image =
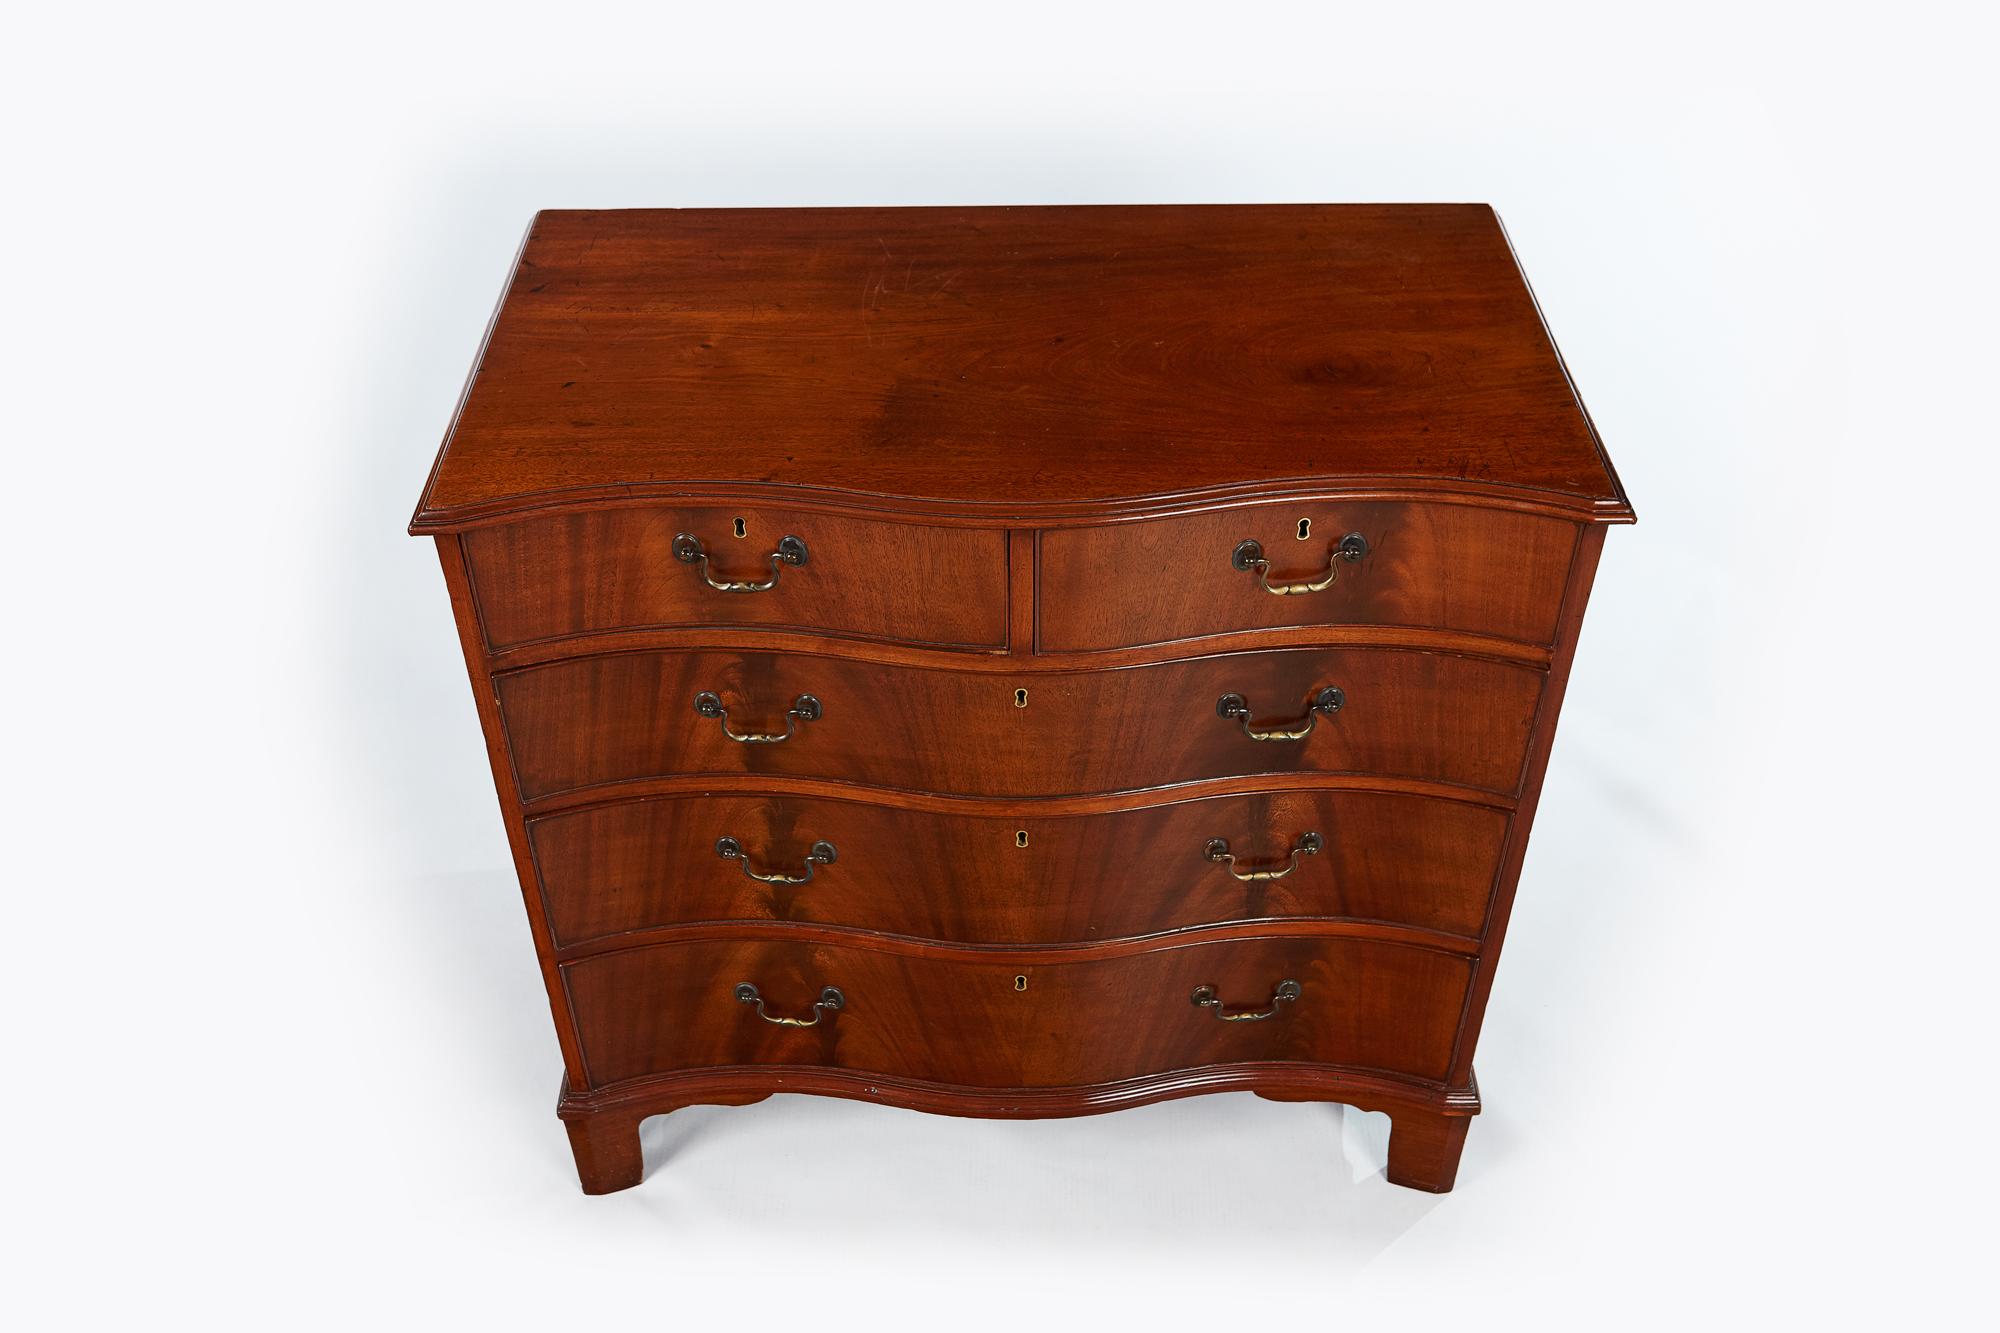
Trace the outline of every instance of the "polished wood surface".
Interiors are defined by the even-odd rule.
[[[679,1069],[755,1065],[822,1065],[968,1087],[1066,1087],[1236,1061],[1297,1060],[1443,1080],[1471,969],[1469,959],[1438,951],[1356,940],[1273,938],[1160,947],[1125,958],[1027,966],[989,963],[976,954],[915,957],[871,948],[747,941],[655,946],[586,958],[563,966],[594,1087]],[[779,1027],[734,997],[743,981],[756,985],[772,1017],[809,1018],[824,987],[838,987],[846,1004],[809,1027]],[[1212,986],[1230,1014],[1270,1010],[1275,986],[1288,979],[1299,983],[1301,996],[1260,1021],[1223,1021],[1191,1001],[1196,987]]]
[[[562,515],[469,532],[464,545],[484,623],[493,647],[631,629],[706,627],[779,628],[948,648],[1004,650],[1008,623],[1008,553],[1004,532],[891,523],[783,509],[648,507]],[[711,587],[698,567],[675,559],[674,542],[683,533],[700,539],[716,581],[772,581],[769,591],[736,594]],[[769,557],[789,535],[805,544],[806,562],[773,570]]]
[[[1490,207],[1472,204],[543,212],[536,216],[463,409],[417,511],[417,531],[553,505],[723,489],[1028,516],[1096,501],[1368,481],[1433,491],[1509,493],[1603,519],[1631,515]]]
[[[1005,798],[1147,789],[1202,779],[1254,774],[1366,772],[1451,783],[1505,795],[1517,788],[1543,675],[1516,665],[1445,654],[1370,648],[1228,654],[1126,669],[1041,675],[1025,680],[790,653],[645,652],[576,658],[500,676],[496,681],[521,791],[527,799],[669,774],[759,774],[837,779],[877,787]],[[1245,697],[1259,728],[1302,723],[1319,691],[1331,685],[1345,691],[1345,705],[1300,741],[1252,741],[1239,722],[1217,715],[1218,699],[1232,693]],[[696,713],[693,702],[704,691],[718,695],[736,732],[782,733],[787,711],[801,695],[819,700],[823,712],[780,744],[742,744],[727,739],[722,722]]]
[[[1510,814],[1490,805],[1379,791],[1299,789],[1206,797],[1104,813],[1051,816],[1030,803],[1008,813],[947,813],[780,793],[706,793],[618,802],[534,818],[527,829],[558,946],[574,946],[630,932],[703,922],[782,922],[829,925],[969,944],[1057,944],[1117,940],[1227,922],[1309,917],[1403,925],[1473,944],[1484,927]],[[760,883],[714,849],[720,838],[736,838],[759,874],[803,876],[814,844],[830,842],[837,856],[803,884]],[[1325,845],[1280,879],[1244,881],[1204,853],[1211,839],[1225,839],[1245,875],[1282,869],[1307,833],[1321,834]]]
[[[1045,652],[1085,651],[1168,643],[1246,630],[1282,627],[1374,625],[1460,631],[1547,646],[1554,641],[1563,579],[1576,542],[1577,524],[1465,505],[1295,503],[1045,533],[1041,539],[1038,646]],[[1275,586],[1336,576],[1325,590],[1286,595],[1268,593],[1256,573],[1234,567],[1230,555],[1244,540],[1255,540],[1271,566],[1267,582]],[[1352,562],[1333,554],[1349,532],[1366,540],[1368,554]]]
[[[565,1065],[560,1109],[587,1192],[639,1183],[638,1122],[692,1104],[740,1105],[786,1090],[976,1116],[1073,1115],[1225,1090],[1348,1103],[1392,1116],[1388,1179],[1416,1189],[1451,1189],[1478,1094],[1471,1067],[1605,528],[1633,517],[1490,210],[1478,205],[543,213],[536,219],[411,527],[435,535]],[[1270,583],[1322,585],[1277,597],[1230,555],[1255,539]],[[681,534],[700,539],[705,563],[676,558]],[[1338,710],[1308,712],[1327,685],[1343,691]],[[1352,561],[1333,558],[1350,531],[1367,541]],[[1229,1023],[1190,996],[1212,985]],[[785,536],[808,554],[773,566]]]

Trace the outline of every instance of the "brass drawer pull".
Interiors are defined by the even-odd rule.
[[[805,859],[804,873],[797,875],[782,873],[762,873],[754,869],[740,842],[732,837],[723,837],[714,845],[719,858],[738,861],[744,874],[754,880],[768,884],[791,885],[810,883],[818,866],[832,864],[837,858],[836,847],[829,842],[822,840],[813,842]]]
[[[1273,584],[1270,579],[1270,561],[1264,557],[1261,543],[1248,538],[1233,549],[1230,562],[1238,570],[1255,572],[1264,591],[1273,595],[1284,596],[1322,591],[1332,586],[1339,576],[1341,562],[1357,563],[1368,554],[1369,544],[1359,532],[1350,532],[1329,552],[1327,568],[1322,576],[1304,581]]]
[[[1217,700],[1217,715],[1239,721],[1245,735],[1254,741],[1267,742],[1278,741],[1285,742],[1300,741],[1311,735],[1321,715],[1330,716],[1344,707],[1344,692],[1339,687],[1329,686],[1318,691],[1306,716],[1299,724],[1269,728],[1258,728],[1251,725],[1249,708],[1243,695],[1227,694]]]
[[[786,727],[783,733],[738,733],[730,729],[726,711],[716,693],[705,691],[697,695],[694,702],[694,710],[703,717],[719,719],[725,736],[731,741],[742,744],[774,744],[789,740],[795,733],[798,724],[816,721],[822,716],[822,705],[813,695],[799,695],[786,715]]]
[[[764,581],[717,579],[709,568],[707,553],[702,542],[692,534],[682,533],[675,537],[672,548],[675,558],[685,564],[697,565],[707,586],[720,591],[734,593],[748,593],[769,591],[776,587],[784,566],[800,567],[807,563],[807,548],[801,539],[791,535],[783,536],[769,558],[772,576]]]
[[[756,1006],[757,1015],[767,1023],[789,1027],[811,1027],[817,1025],[826,1013],[841,1010],[845,1003],[844,994],[837,987],[827,986],[821,991],[810,1018],[796,1018],[770,1015],[756,986],[745,981],[734,988],[734,996],[739,1003]]]
[[[1316,855],[1322,850],[1324,843],[1318,832],[1307,832],[1299,837],[1286,864],[1280,869],[1240,870],[1236,868],[1237,858],[1232,854],[1227,840],[1218,838],[1209,840],[1202,851],[1208,861],[1227,865],[1230,875],[1243,882],[1260,882],[1281,879],[1289,875],[1297,868],[1301,857]]]
[[[1299,982],[1287,979],[1279,982],[1275,988],[1269,1007],[1261,1011],[1230,1013],[1225,1011],[1214,987],[1205,985],[1195,989],[1191,998],[1196,1007],[1210,1009],[1219,1020],[1226,1022],[1249,1022],[1260,1021],[1276,1016],[1282,1005],[1299,1000],[1302,990]]]

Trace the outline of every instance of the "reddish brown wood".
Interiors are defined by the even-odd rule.
[[[1433,1110],[1470,1117],[1481,1109],[1476,1086],[1450,1088],[1348,1068],[1288,1061],[1220,1064],[1114,1081],[1056,1088],[975,1088],[824,1067],[727,1066],[695,1069],[628,1081],[597,1091],[565,1090],[558,1109],[564,1119],[610,1113],[662,1114],[697,1103],[760,1100],[774,1090],[873,1101],[938,1114],[1001,1118],[1046,1118],[1102,1113],[1181,1097],[1244,1090],[1275,1101],[1333,1101],[1393,1115],[1405,1110]]]
[[[953,652],[946,656],[934,649],[797,632],[707,628],[608,631],[581,639],[546,640],[496,651],[490,656],[494,674],[581,656],[663,649],[739,649],[749,642],[762,650],[823,656],[928,669],[944,667],[964,675],[1008,675],[1055,674],[1150,665],[1160,661],[1235,652],[1259,652],[1287,648],[1374,647],[1406,648],[1484,658],[1545,670],[1551,649],[1456,631],[1414,631],[1395,627],[1343,625],[1241,631],[1175,645],[1154,645],[1079,653],[1040,653],[1023,646],[1007,653]]]
[[[1484,205],[1000,208],[549,212],[537,216],[468,401],[414,521],[420,530],[537,506],[688,492],[694,487],[908,501],[931,508],[1017,513],[1100,500],[1273,488],[1302,479],[1365,479],[1458,492],[1489,486],[1606,518],[1630,513],[1583,415],[1492,210]]]
[[[1225,1089],[1348,1103],[1391,1114],[1390,1180],[1448,1190],[1478,1098],[1470,1068],[1604,528],[1632,516],[1489,209],[1354,207],[998,209],[546,214],[537,219],[412,525],[438,542],[569,1077],[560,1105],[587,1191],[636,1184],[642,1116],[796,1090],[983,1117],[1070,1115]],[[1329,546],[1351,529],[1371,548],[1325,591],[1273,598],[1228,553],[1253,536],[1286,583],[1322,573]],[[811,553],[766,592],[716,592],[671,551],[679,531],[701,537],[720,577],[763,578],[777,537],[801,536]],[[1301,743],[1256,743],[1214,709],[1219,693],[1244,694],[1260,726],[1296,720],[1327,683],[1347,699]],[[737,729],[770,729],[800,693],[825,710],[783,745],[738,746],[692,707],[698,690],[720,694]],[[1267,869],[1310,827],[1328,842],[1284,879],[1243,884],[1200,853],[1211,836]],[[718,837],[737,837],[760,870],[797,869],[816,838],[840,848],[808,885],[762,885],[714,853]],[[1226,1023],[1188,1001],[1196,984],[1261,1007],[1285,978],[1304,988],[1267,1021]],[[733,998],[736,982],[757,984],[773,1014],[803,1014],[829,983],[850,1001],[811,1028],[771,1026]]]
[[[1386,1176],[1391,1183],[1435,1193],[1447,1192],[1453,1188],[1470,1119],[1466,1114],[1415,1108],[1393,1112]]]
[[[1041,547],[1041,644],[1045,651],[1092,650],[1171,642],[1256,628],[1365,624],[1465,631],[1547,646],[1554,640],[1562,583],[1576,540],[1575,523],[1462,505],[1297,503],[1047,533]],[[1273,596],[1254,573],[1235,568],[1230,555],[1243,540],[1258,541],[1275,586],[1337,574],[1324,591]],[[1331,557],[1347,533],[1358,533],[1369,543],[1367,556],[1352,562]]]
[[[592,1195],[616,1192],[639,1184],[643,1176],[643,1161],[639,1131],[640,1115],[628,1112],[565,1117],[565,1124],[583,1191]]]
[[[663,652],[584,657],[503,675],[497,681],[518,780],[526,799],[671,773],[822,777],[886,788],[1011,797],[1151,788],[1199,779],[1258,773],[1366,772],[1446,781],[1505,795],[1516,791],[1542,676],[1519,666],[1447,654],[1357,649],[1230,654],[1113,671],[1083,671],[1015,680],[936,669],[917,670],[802,654]],[[1225,693],[1244,696],[1259,727],[1301,722],[1320,688],[1341,687],[1347,702],[1301,742],[1255,741],[1216,708]],[[739,744],[725,737],[721,722],[697,714],[693,703],[704,690],[720,697],[735,731],[781,732],[787,711],[800,695],[818,699],[824,714],[780,744]]]
[[[915,958],[864,947],[757,941],[656,946],[591,957],[563,966],[594,1088],[677,1070],[750,1065],[827,1066],[956,1086],[995,1088],[1066,1087],[1231,1062],[1296,1060],[1443,1081],[1470,971],[1469,959],[1441,952],[1357,940],[1274,938],[1159,947],[1127,958],[1021,966],[988,962],[975,951]],[[1297,980],[1302,994],[1265,1021],[1222,1021],[1190,999],[1197,986],[1213,986],[1230,1012],[1269,1010],[1278,983]],[[756,985],[773,1017],[807,1018],[826,986],[842,990],[846,1006],[803,1028],[771,1024],[733,995],[744,981]]]
[[[1007,641],[1007,548],[1005,532],[880,522],[798,510],[666,506],[561,515],[466,533],[465,549],[487,634],[496,648],[540,640],[630,629],[727,626],[790,629],[949,648],[1003,650]],[[675,559],[674,542],[683,533],[700,539],[716,580],[770,581],[770,557],[785,536],[796,536],[806,546],[806,564],[780,567],[769,591],[736,594],[711,588],[698,567]],[[949,596],[911,597],[912,580],[949,590]]]
[[[1569,574],[1564,599],[1563,626],[1545,695],[1537,716],[1529,754],[1525,790],[1514,820],[1488,932],[1488,946],[1475,976],[1454,1059],[1454,1076],[1461,1081],[1471,1077],[1473,1053],[1483,1020],[1514,899],[1546,767],[1552,751],[1558,715],[1580,633],[1582,621],[1603,544],[1604,528],[1587,529]]]
[[[487,752],[516,870],[523,889],[528,917],[549,998],[567,1078],[580,1084],[585,1078],[574,1021],[562,991],[553,938],[541,896],[527,891],[534,881],[533,861],[521,808],[521,797],[506,755],[506,743],[490,667],[481,650],[482,639],[459,538],[444,535],[435,540],[487,747]]]
[[[1035,648],[1037,608],[1036,589],[1037,565],[1036,547],[1038,535],[1033,529],[1016,529],[1008,532],[1009,621],[1008,642],[1016,655],[1030,652]]]
[[[1110,813],[1051,817],[1032,804],[1010,811],[951,814],[776,793],[687,795],[615,803],[531,819],[528,831],[559,947],[650,927],[702,922],[820,923],[961,943],[1050,944],[1118,940],[1214,923],[1314,917],[1403,924],[1474,942],[1482,931],[1508,825],[1507,811],[1477,804],[1378,791],[1304,789],[1209,797]],[[1279,880],[1242,882],[1203,854],[1210,839],[1225,838],[1247,872],[1280,868],[1305,833],[1320,833],[1326,846]],[[801,875],[814,843],[828,840],[838,856],[803,885],[760,884],[714,851],[717,837],[737,838],[760,873]]]
[[[643,1158],[639,1128],[645,1118],[700,1104],[740,1106],[764,1101],[769,1093],[731,1088],[690,1090],[678,1095],[595,1105],[577,1095],[566,1079],[557,1108],[568,1134],[583,1192],[594,1195],[616,1192],[639,1184],[643,1176]]]

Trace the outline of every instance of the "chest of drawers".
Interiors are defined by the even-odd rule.
[[[1633,517],[1491,211],[1483,206],[557,212],[536,217],[411,526],[439,550],[566,1069],[558,1107],[590,1193],[639,1182],[639,1121],[681,1107],[813,1092],[975,1117],[1077,1115],[1214,1090],[1347,1103],[1391,1115],[1390,1181],[1449,1190],[1477,1095],[1471,1066],[1604,527]]]

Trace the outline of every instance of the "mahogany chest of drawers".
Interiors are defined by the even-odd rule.
[[[1633,518],[1492,212],[1482,205],[559,212],[536,217],[410,528],[439,549],[566,1068],[559,1106],[587,1192],[638,1183],[640,1119],[684,1106],[811,1092],[974,1116],[1062,1116],[1223,1089],[1346,1103],[1391,1115],[1390,1181],[1449,1190],[1477,1098],[1472,1061],[1605,525]]]

